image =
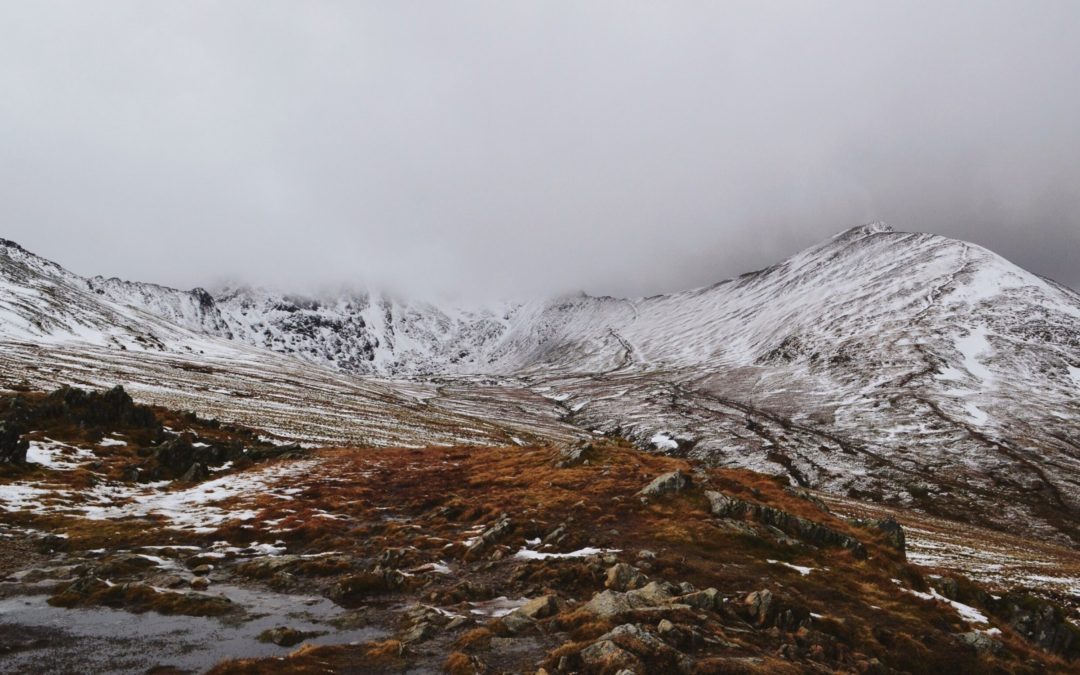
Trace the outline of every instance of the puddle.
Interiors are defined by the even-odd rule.
[[[305,640],[306,644],[337,644],[378,640],[389,634],[378,628],[338,630],[326,622],[345,612],[323,597],[283,594],[222,585],[207,594],[225,596],[247,609],[254,618],[242,623],[229,619],[161,615],[153,612],[138,615],[111,608],[64,609],[48,606],[46,594],[0,599],[0,635],[11,625],[46,639],[45,646],[0,656],[0,673],[51,672],[75,672],[144,673],[153,666],[167,666],[201,672],[228,658],[282,656],[297,648],[258,642],[256,637],[264,630],[278,626],[286,626],[302,631],[319,631],[327,634]]]

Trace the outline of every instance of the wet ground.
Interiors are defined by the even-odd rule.
[[[382,630],[371,628],[341,630],[327,622],[342,616],[343,611],[325,598],[290,595],[232,587],[217,587],[213,594],[227,596],[256,617],[245,620],[209,617],[167,616],[152,612],[137,614],[110,608],[60,608],[47,605],[48,594],[18,595],[0,600],[0,673],[48,672],[53,673],[144,673],[155,667],[171,667],[186,671],[203,672],[226,658],[275,656],[286,654],[293,649],[259,641],[258,636],[266,630],[281,626],[321,635],[304,640],[308,644],[334,644],[369,641],[386,636]]]

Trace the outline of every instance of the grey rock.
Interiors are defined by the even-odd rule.
[[[608,569],[605,581],[605,587],[611,589],[619,591],[624,591],[638,588],[647,583],[648,578],[638,570],[632,566],[626,563],[618,563]]]
[[[867,554],[865,547],[860,541],[851,536],[815,522],[775,508],[745,501],[717,491],[704,491],[713,515],[722,518],[736,518],[747,517],[768,527],[774,528],[782,535],[789,535],[804,543],[819,546],[834,546],[848,549],[858,558],[865,558]]]
[[[511,634],[515,634],[523,632],[531,628],[535,625],[535,620],[514,612],[504,616],[501,620],[503,625]]]
[[[431,623],[425,622],[420,622],[408,629],[401,637],[401,642],[406,643],[417,643],[429,640],[436,635],[436,628]]]
[[[683,491],[691,486],[691,478],[679,470],[658,476],[637,494],[640,496],[647,497],[658,497]]]
[[[962,641],[972,647],[977,651],[986,653],[997,654],[1003,650],[1003,644],[986,633],[982,631],[970,631],[959,636]]]
[[[514,614],[531,619],[542,619],[557,613],[558,607],[556,596],[552,595],[546,595],[530,600],[516,610]]]
[[[588,646],[580,652],[580,657],[587,670],[594,670],[598,672],[622,672],[626,669],[635,674],[644,672],[644,665],[637,656],[619,646],[611,640],[600,640]]]

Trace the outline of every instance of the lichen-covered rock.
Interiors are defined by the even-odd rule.
[[[685,594],[678,598],[679,602],[699,609],[714,610],[720,606],[721,598],[718,590],[714,588],[709,588],[704,590]]]

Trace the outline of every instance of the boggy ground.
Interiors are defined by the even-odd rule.
[[[5,509],[0,574],[0,671],[7,672],[474,672],[691,673],[864,672],[883,673],[1072,672],[1080,645],[1077,631],[1053,605],[1024,593],[991,595],[963,577],[930,575],[905,560],[903,533],[892,520],[851,522],[834,515],[814,496],[748,470],[702,470],[685,461],[643,452],[614,439],[562,450],[547,447],[378,449],[332,448],[279,452],[252,432],[158,409],[153,424],[138,432],[127,418],[88,426],[61,414],[55,426],[30,428],[30,463],[5,465],[0,476],[0,508]],[[203,470],[147,482],[139,474],[168,464],[177,475],[194,455],[213,459]]]

